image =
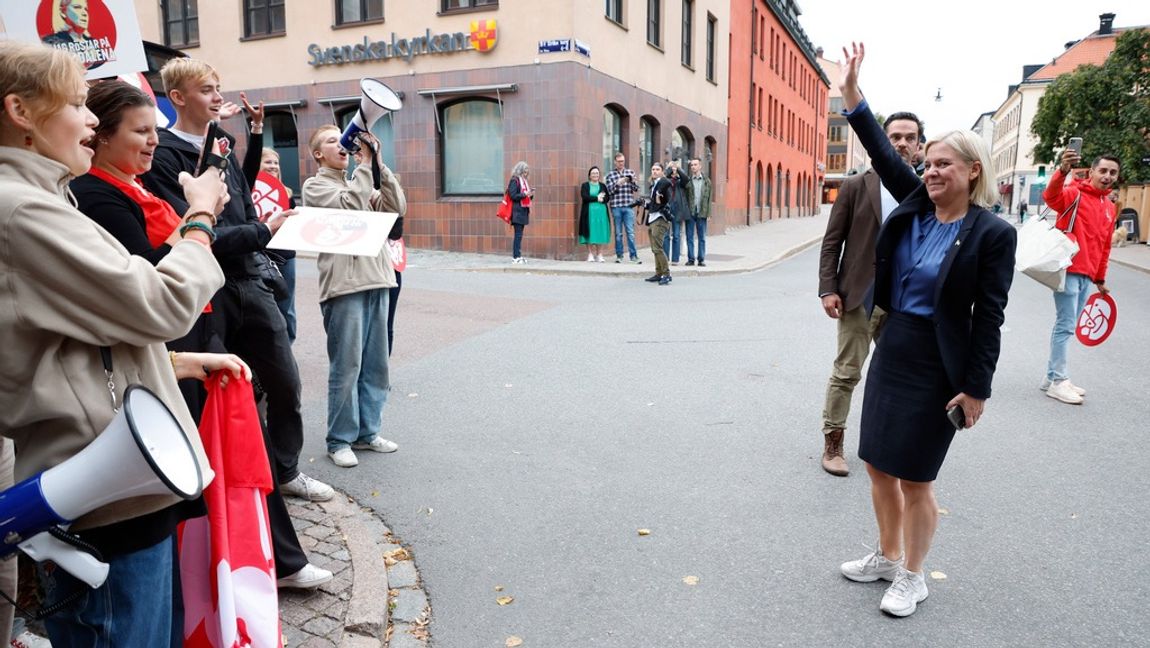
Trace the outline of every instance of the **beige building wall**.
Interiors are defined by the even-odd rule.
[[[185,49],[186,54],[207,60],[220,71],[226,90],[253,89],[337,81],[370,76],[379,78],[463,70],[575,61],[720,122],[726,121],[729,3],[722,0],[694,0],[693,69],[680,64],[683,6],[682,0],[663,0],[662,50],[646,43],[647,1],[624,0],[622,26],[605,17],[603,0],[503,0],[498,7],[438,15],[439,0],[385,0],[383,22],[335,27],[334,0],[296,0],[285,3],[286,34],[245,40],[241,0],[199,0],[199,46]],[[498,44],[486,54],[476,51],[416,55],[409,61],[400,58],[315,67],[310,64],[309,45],[327,48],[373,41],[391,41],[393,31],[398,39],[459,32],[469,33],[472,20],[496,19]],[[163,44],[162,17],[157,0],[134,0],[144,39]],[[575,38],[591,48],[590,58],[574,52],[539,54],[539,40]],[[717,19],[714,83],[705,78],[705,50],[708,13]]]

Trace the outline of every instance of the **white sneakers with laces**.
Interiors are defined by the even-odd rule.
[[[1046,395],[1061,402],[1069,404],[1082,404],[1084,399],[1075,386],[1068,380],[1053,382],[1045,391]]]
[[[856,582],[873,582],[880,579],[893,581],[898,571],[903,565],[902,557],[895,561],[888,560],[882,553],[881,546],[861,559],[846,562],[841,565],[841,573],[847,578]]]
[[[278,486],[282,495],[292,496],[315,502],[330,501],[334,496],[334,490],[331,486],[310,477],[301,472],[293,479]]]
[[[888,614],[899,617],[908,617],[917,610],[917,604],[925,600],[929,594],[923,573],[909,571],[900,565],[894,580],[890,587],[885,592],[880,605],[880,610]]]
[[[277,579],[277,587],[281,588],[298,589],[313,589],[331,581],[333,578],[333,573],[317,566],[309,562],[299,572]]]

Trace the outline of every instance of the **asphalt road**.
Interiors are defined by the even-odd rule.
[[[859,388],[846,443],[854,474],[842,480],[820,470],[822,400],[834,350],[835,324],[824,316],[814,295],[817,253],[810,250],[768,270],[746,275],[677,279],[669,288],[623,279],[408,270],[400,304],[396,349],[383,435],[402,445],[396,455],[363,457],[355,470],[335,468],[323,454],[326,362],[313,279],[301,272],[298,356],[305,379],[306,469],[374,509],[413,552],[432,603],[431,645],[442,648],[499,647],[513,634],[527,647],[990,646],[1145,646],[1150,546],[1146,351],[1150,346],[1150,275],[1112,267],[1110,282],[1121,312],[1114,336],[1101,347],[1071,349],[1072,378],[1089,391],[1085,406],[1062,405],[1036,390],[1044,372],[1053,307],[1048,290],[1019,275],[1012,290],[994,394],[978,427],[957,436],[936,487],[943,516],[926,569],[944,573],[946,580],[928,580],[931,596],[911,619],[888,619],[877,610],[884,585],[849,583],[838,574],[839,562],[862,556],[876,537],[864,469],[856,456]]]

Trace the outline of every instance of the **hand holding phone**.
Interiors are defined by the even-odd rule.
[[[957,404],[947,410],[947,416],[953,427],[957,430],[963,430],[966,426],[966,416],[964,411],[961,406]]]
[[[220,140],[229,142],[218,121],[212,120],[208,124],[205,134],[205,139],[197,165],[196,176],[202,175],[209,167],[214,167],[223,172],[227,166],[227,148],[231,144],[224,144],[225,150],[221,150]]]
[[[1083,142],[1083,138],[1079,137],[1073,137],[1069,139],[1068,146],[1068,150],[1072,150],[1081,155],[1082,148]]]

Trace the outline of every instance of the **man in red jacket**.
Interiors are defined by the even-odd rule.
[[[1117,183],[1120,166],[1119,160],[1111,155],[1102,155],[1095,160],[1086,179],[1072,179],[1064,185],[1065,179],[1080,160],[1078,153],[1069,149],[1063,153],[1060,165],[1051,178],[1042,196],[1047,205],[1060,214],[1056,225],[1080,246],[1068,270],[1064,290],[1054,292],[1056,316],[1051,338],[1051,349],[1046,376],[1040,388],[1050,397],[1068,404],[1081,404],[1086,391],[1069,381],[1067,369],[1067,349],[1079,315],[1082,311],[1092,283],[1104,294],[1109,293],[1105,281],[1116,214],[1114,205],[1107,196]]]

